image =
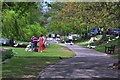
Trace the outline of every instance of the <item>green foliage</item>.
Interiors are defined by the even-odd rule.
[[[114,27],[118,27],[119,25],[119,16],[116,14],[119,14],[119,9],[118,7],[120,6],[115,7],[115,6],[120,4],[120,3],[112,2],[74,2],[76,3],[70,2],[66,2],[62,3],[54,3],[56,4],[52,5],[52,8],[57,10],[58,14],[56,14],[57,18],[53,20],[52,20],[50,25],[55,25],[50,27],[52,28],[50,29],[54,29],[51,27],[57,26],[57,29],[56,30],[61,33],[62,32],[63,34],[65,30],[65,33],[69,33],[71,32],[81,34],[83,31],[83,33],[87,33],[89,29],[93,28],[91,27],[96,27],[98,30],[99,26],[100,28],[104,28],[104,32],[105,32],[107,28]],[[60,9],[57,7],[55,6],[61,6],[61,9]],[[61,31],[61,27],[62,29],[64,31]]]
[[[36,22],[36,23],[32,25],[28,25],[25,27],[24,28],[24,32],[23,37],[24,35],[24,40],[30,40],[33,35],[37,37],[38,39],[40,34],[46,35],[47,34],[47,30],[43,27],[41,27],[39,23]]]
[[[27,19],[29,16],[29,14],[26,14],[26,18],[25,16],[21,16],[21,17],[20,19],[18,13],[14,13],[16,12],[12,10],[4,10],[3,12],[3,16],[2,17],[3,21],[2,28],[3,32],[2,32],[4,36],[8,38],[9,39],[13,39],[15,36],[17,39],[21,39],[22,38],[23,40],[22,34],[23,30],[23,26],[24,28],[27,23],[28,23],[28,19]]]
[[[40,24],[42,26],[44,26],[46,22],[46,19],[43,15],[41,11],[43,10],[39,10],[40,6],[38,9],[31,9],[30,12],[30,24],[35,24],[36,22]]]
[[[25,15],[26,13],[30,12],[31,9],[37,9],[38,8],[37,4],[39,3],[33,2],[2,2],[3,4],[2,5],[2,9],[5,10],[5,9],[12,10],[19,14],[19,16]]]
[[[68,36],[64,36],[60,37],[60,40],[59,41],[63,43],[67,41],[68,42],[69,41]]]
[[[2,61],[6,60],[7,59],[12,57],[13,55],[12,49],[8,50],[7,50],[2,53]]]
[[[38,3],[34,2],[8,2],[10,3],[6,2],[3,2],[2,9],[3,9],[2,12],[3,16],[2,14],[2,35],[6,36],[4,37],[9,39],[11,40],[15,39],[20,40],[30,40],[30,37],[34,35],[35,36],[39,37],[39,34],[46,34],[47,32],[45,28],[44,27],[45,22],[46,24],[45,18],[42,13],[42,11],[41,13],[42,9],[39,3],[38,1]]]

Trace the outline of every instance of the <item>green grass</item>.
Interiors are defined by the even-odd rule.
[[[27,76],[30,76],[35,77],[39,74],[41,70],[47,66],[52,63],[54,63],[58,61],[59,61],[61,60],[57,57],[14,57],[12,58],[6,62],[7,63],[2,64],[2,77],[5,78],[27,78]]]
[[[69,53],[69,52],[61,50],[63,49],[61,48],[68,49],[64,47],[59,45],[53,44],[52,44],[49,46],[45,48],[47,49],[42,52],[44,53],[34,52],[27,52],[26,53],[25,48],[21,48],[7,47],[2,47],[5,48],[14,49],[14,50],[16,54],[13,56],[38,56],[51,57],[51,56],[54,57],[60,57],[58,56],[65,57],[69,57],[74,55]]]
[[[100,42],[100,40],[96,41],[92,43],[90,43],[91,46],[97,46],[98,45],[104,44],[104,42],[102,42],[102,43]],[[110,36],[110,39],[112,40],[112,39],[115,39],[115,36],[112,35],[106,35],[106,41],[108,41]],[[102,36],[101,37],[102,38]],[[100,43],[101,43],[101,44]]]
[[[74,53],[67,48],[59,45],[54,44],[50,44],[47,48],[46,46],[46,50],[43,51],[43,53],[33,52],[29,52],[23,51],[26,49],[24,48],[20,48],[8,47],[2,46],[5,48],[14,49],[15,53],[18,53],[13,56],[15,57],[13,57],[6,62],[2,64],[2,77],[5,78],[22,78],[35,77],[39,74],[41,70],[48,66],[50,64],[55,63],[59,61],[60,61],[62,60],[58,58],[60,57],[64,58],[62,59],[68,58],[75,55],[74,54]]]
[[[120,54],[116,54],[114,55],[110,55],[113,57],[120,59]]]
[[[117,41],[120,41],[120,37],[119,39],[112,41],[108,43],[101,44],[101,45],[96,47],[95,50],[105,53],[105,46],[110,47],[112,44],[115,45],[115,49],[119,49],[114,51],[116,52],[114,53],[119,53],[117,54],[113,54],[110,56],[115,57],[120,59],[120,55],[119,52],[120,54],[120,49],[117,48],[120,48],[119,44],[120,46],[120,42]]]
[[[89,44],[85,42],[88,42],[90,39],[84,40],[85,41],[78,42],[74,44],[78,45],[78,46],[87,46]],[[101,39],[102,38],[102,35],[96,35],[96,36],[92,36],[92,37],[96,37]],[[94,43],[90,43],[90,44],[94,44]],[[95,41],[95,42],[98,42],[98,41]],[[96,43],[95,44],[96,44]]]
[[[96,47],[95,50],[102,52],[105,52],[105,46],[108,46],[106,47],[113,45],[111,44],[115,45],[115,47],[116,49],[120,47],[120,45],[119,47],[120,43],[118,42],[120,39],[117,39],[108,43],[101,44],[101,45]],[[119,51],[114,51],[117,52]]]
[[[117,48],[120,48],[120,42],[117,41],[120,41],[120,37],[119,39],[117,39],[108,43],[103,43],[95,48],[93,49],[103,53],[105,53],[105,46],[112,46],[110,45],[114,44],[116,48],[114,48],[119,50],[115,50],[115,53],[120,53],[120,49]],[[75,44],[79,46],[84,46],[82,47],[89,45],[87,44],[83,44],[86,42],[90,40],[89,38],[89,40],[85,40],[81,42],[75,43]],[[107,42],[109,38],[109,36],[111,40],[116,38],[114,37],[116,36],[111,35],[107,35],[106,38]],[[92,46],[97,46],[95,45],[99,44],[100,40],[99,40],[97,41],[96,41],[92,43],[89,44]],[[120,59],[120,55],[118,54],[112,54],[114,55],[110,55],[112,56]],[[100,35],[98,35],[95,37],[102,38],[102,36]]]
[[[84,43],[87,42],[91,39],[86,39],[88,40],[85,40],[81,42],[75,43],[76,45],[81,46],[87,46],[88,44],[89,43]],[[92,45],[90,46],[95,46],[99,44],[100,40],[96,41],[93,42],[89,44]],[[107,42],[110,36],[110,39],[114,39],[116,37],[112,35],[107,35],[106,38]],[[97,35],[93,37],[95,37],[100,38],[101,40],[102,36],[103,35]]]

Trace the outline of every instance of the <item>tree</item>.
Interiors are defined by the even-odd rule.
[[[120,3],[112,2],[86,2],[82,3],[84,2],[78,2],[72,3],[68,2],[64,2],[63,4],[62,2],[62,7],[59,11],[59,9],[57,9],[58,11],[57,17],[56,19],[56,23],[54,25],[58,22],[57,21],[61,22],[60,26],[59,24],[58,26],[59,26],[58,30],[60,30],[62,24],[62,26],[64,25],[66,29],[71,28],[68,30],[72,29],[74,33],[75,31],[80,32],[77,30],[81,30],[80,31],[85,33],[87,35],[84,37],[87,37],[88,28],[89,26],[89,29],[93,27],[99,28],[99,27],[104,29],[103,34],[102,40],[105,40],[106,36],[106,29],[111,27],[111,25],[113,25],[112,27],[116,27],[115,25],[120,22],[118,21],[119,16],[117,16],[118,11],[119,13],[118,8],[116,12],[115,5],[117,5]],[[54,5],[52,5],[53,7],[51,8],[54,8]],[[68,31],[66,32],[70,32],[72,31]],[[55,9],[58,8],[56,7],[55,7]],[[56,6],[57,4],[58,4],[57,2]]]
[[[31,35],[32,37],[33,35],[39,38],[40,33],[41,34],[46,35],[47,33],[47,31],[44,27],[40,26],[40,24],[36,22],[36,23],[32,25],[28,25],[22,29],[24,29],[24,32],[23,33],[25,34],[21,35],[25,37],[24,38],[23,40],[30,40],[31,39]]]
[[[3,35],[10,39],[11,47],[13,44],[13,38],[18,36],[16,35],[19,35],[20,31],[19,32],[20,28],[19,30],[20,27],[18,26],[17,19],[17,14],[14,14],[16,13],[12,10],[5,10],[7,11],[3,12],[2,20],[3,20],[2,28],[3,32]]]
[[[2,31],[3,29],[2,33],[6,38],[10,39],[10,43],[12,43],[9,45],[13,46],[13,39],[16,38],[18,40],[25,40],[30,38],[26,36],[27,35],[22,33],[26,33],[26,29],[28,28],[29,29],[31,28],[27,26],[29,25],[32,25],[32,29],[35,28],[35,31],[31,31],[30,29],[30,33],[36,33],[37,28],[39,30],[41,28],[41,24],[43,27],[44,23],[45,23],[44,18],[41,12],[40,7],[38,9],[38,4],[34,2],[16,2],[18,3],[14,2],[9,2],[11,3],[4,2],[2,6],[2,11],[3,15],[2,16]],[[35,25],[37,24],[35,23],[39,23],[40,24],[38,28],[38,26],[36,27]],[[38,10],[38,12],[34,12],[31,14],[32,11],[35,11]],[[45,32],[44,27],[42,28],[43,32],[44,30]],[[40,14],[38,15],[41,15],[37,17],[36,15]],[[37,34],[32,34],[35,35]]]
[[[109,2],[111,3],[105,2],[97,2],[93,3],[88,3],[90,4],[86,3],[84,4],[88,4],[86,5],[88,6],[84,7],[85,12],[84,10],[84,15],[87,19],[89,23],[89,24],[86,25],[93,24],[91,25],[96,25],[98,29],[98,25],[100,28],[103,28],[102,40],[103,42],[106,38],[106,29],[112,27],[116,27],[114,26],[110,26],[113,24],[117,24],[115,23],[119,20],[117,20],[114,6],[118,4],[119,3]]]

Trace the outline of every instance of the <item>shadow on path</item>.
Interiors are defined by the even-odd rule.
[[[116,70],[110,69],[107,67],[113,63],[117,62],[118,60],[111,57],[107,55],[105,55],[105,54],[91,49],[85,48],[75,45],[70,45],[59,43],[57,43],[53,41],[50,42],[53,43],[60,45],[65,46],[72,50],[72,51],[77,55],[71,58],[67,59],[66,59],[53,65],[48,66],[48,67],[41,72],[40,73],[37,77],[37,78],[42,79],[48,79],[46,78],[50,79],[57,78],[61,79],[65,78],[66,79],[70,79],[74,80],[76,79],[80,79],[84,78],[85,79],[89,79],[93,78],[92,80],[95,78],[105,79],[103,80],[105,80],[106,77],[106,80],[108,80],[108,78],[110,79],[117,80],[118,78],[118,71]],[[94,79],[96,80],[98,79]]]

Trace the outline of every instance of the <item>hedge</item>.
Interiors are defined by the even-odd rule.
[[[4,51],[2,54],[2,61],[6,60],[7,59],[12,57],[13,56],[13,52],[12,49],[11,49]]]

